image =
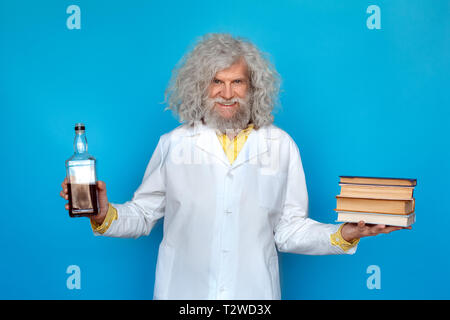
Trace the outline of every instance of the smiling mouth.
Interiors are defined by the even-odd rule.
[[[222,103],[216,102],[222,107],[226,107],[224,108],[229,107],[234,107],[237,103],[238,102],[228,103]]]

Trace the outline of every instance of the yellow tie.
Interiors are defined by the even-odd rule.
[[[231,141],[226,134],[218,134],[218,138],[227,157],[231,165],[235,161],[239,153],[242,149],[244,145],[254,126],[252,123],[248,127],[240,131],[236,137]]]

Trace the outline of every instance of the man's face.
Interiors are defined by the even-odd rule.
[[[231,119],[238,111],[240,107],[247,107],[247,105],[242,106],[242,101],[246,99],[248,94],[249,84],[248,70],[247,65],[243,59],[241,59],[229,67],[218,72],[216,74],[212,82],[209,87],[209,99],[214,101],[213,109],[224,119]]]

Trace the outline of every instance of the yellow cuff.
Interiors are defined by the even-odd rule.
[[[102,224],[100,225],[95,222],[96,221],[91,220],[91,226],[93,231],[102,234],[106,232],[110,226],[112,222],[118,218],[117,210],[110,204],[109,205],[108,210],[104,220]]]
[[[342,250],[347,251],[355,246],[359,243],[360,239],[356,239],[351,242],[346,241],[342,236],[341,231],[344,225],[343,223],[339,228],[336,233],[335,233],[330,236],[331,244],[337,246],[339,246]]]

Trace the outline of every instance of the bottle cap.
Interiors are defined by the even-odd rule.
[[[85,130],[85,125],[82,123],[76,123],[75,126],[75,131],[81,130]]]

